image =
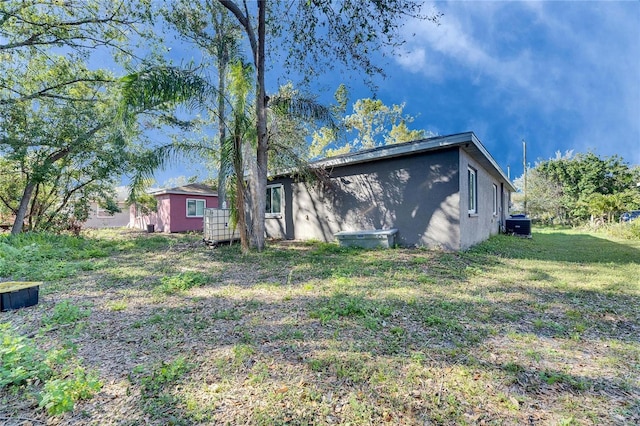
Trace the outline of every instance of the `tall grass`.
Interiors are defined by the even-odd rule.
[[[16,235],[0,235],[0,279],[50,281],[71,277],[82,271],[94,270],[101,268],[101,263],[96,261],[105,260],[114,253],[129,251],[133,252],[148,251],[170,246],[183,239],[194,238],[187,236],[168,236],[158,235],[136,238],[134,233],[111,235],[112,231],[106,231],[100,234],[94,231],[85,236],[62,235],[49,233],[39,233],[29,232]]]
[[[614,238],[630,240],[640,240],[640,219],[637,219],[630,222],[626,222],[610,224],[604,227],[603,230],[606,234]]]

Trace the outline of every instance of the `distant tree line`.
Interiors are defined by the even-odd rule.
[[[595,223],[609,223],[617,221],[623,212],[640,208],[640,166],[631,166],[618,156],[601,157],[592,152],[575,154],[568,152],[563,155],[558,152],[554,158],[536,163],[535,167],[527,169],[526,182],[526,194],[524,190],[524,175],[516,179],[514,183],[519,192],[515,198],[523,209],[526,200],[526,211],[530,216],[547,222],[573,225],[591,221]]]

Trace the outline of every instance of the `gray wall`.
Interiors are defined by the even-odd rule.
[[[460,186],[462,195],[460,205],[460,249],[465,249],[486,239],[490,236],[498,233],[508,209],[508,194],[505,194],[501,181],[492,176],[469,155],[461,148],[460,163]],[[467,170],[469,166],[475,169],[477,174],[477,184],[478,198],[477,215],[469,215]],[[498,187],[498,211],[496,215],[493,214],[493,183]]]
[[[461,216],[459,189],[463,178],[466,184],[466,165],[462,178],[460,172],[460,149],[452,149],[338,167],[330,171],[330,184],[307,184],[284,178],[273,180],[269,184],[283,184],[285,199],[283,215],[266,219],[267,235],[276,238],[299,239],[317,239],[323,241],[333,241],[335,232],[368,229],[398,228],[396,243],[401,245],[439,247],[449,250],[461,249],[460,226]]]

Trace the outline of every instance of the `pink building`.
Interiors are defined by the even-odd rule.
[[[202,184],[189,184],[169,189],[164,189],[151,193],[157,199],[157,211],[146,215],[140,213],[140,209],[133,204],[130,209],[130,223],[133,228],[148,229],[148,225],[154,225],[155,231],[169,233],[191,231],[203,231],[204,208],[218,208],[218,193],[211,188]]]

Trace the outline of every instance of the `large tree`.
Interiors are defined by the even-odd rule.
[[[141,164],[148,156],[148,152],[139,149],[135,157],[129,143],[137,135],[136,116],[149,112],[145,125],[189,127],[190,123],[177,119],[173,112],[174,103],[164,101],[147,103],[117,112],[119,80],[100,68],[86,66],[94,62],[97,56],[114,58],[127,68],[135,57],[133,40],[142,36],[135,24],[148,20],[149,2],[110,2],[91,0],[82,3],[34,1],[5,1],[0,4],[0,52],[3,60],[0,64],[0,146],[0,155],[11,164],[3,170],[12,174],[23,186],[18,195],[4,197],[3,204],[15,217],[12,233],[20,232],[27,217],[29,227],[48,222],[68,208],[70,202],[79,207],[78,201],[90,197],[103,198],[108,205],[107,187],[131,164]],[[229,42],[219,42],[223,50],[230,47]],[[175,100],[193,99],[194,90],[190,95]],[[124,118],[125,126],[120,127],[118,117]],[[45,213],[49,219],[45,221],[41,219]],[[226,34],[224,28],[216,34]],[[225,11],[216,2],[219,11]]]
[[[358,0],[347,0],[337,3],[331,0],[301,0],[290,2],[268,2],[264,0],[258,0],[254,3],[246,0],[219,0],[221,4],[233,14],[246,35],[251,49],[256,75],[256,123],[257,143],[255,172],[250,180],[252,202],[252,234],[256,248],[261,251],[265,245],[265,215],[268,153],[270,146],[267,118],[268,99],[266,95],[266,53],[286,52],[284,62],[286,68],[297,71],[308,77],[314,77],[319,69],[332,69],[336,63],[362,70],[369,76],[382,72],[382,67],[374,59],[374,53],[389,48],[397,47],[403,42],[399,32],[403,22],[410,18],[438,20],[439,15],[426,16],[421,14],[422,2],[409,0],[380,0],[365,2]]]
[[[217,125],[218,139],[217,153],[222,152],[223,145],[227,140],[227,125],[231,120],[230,115],[228,93],[227,89],[230,65],[242,59],[240,46],[241,42],[241,31],[234,19],[222,5],[216,0],[178,0],[169,2],[161,11],[163,17],[184,41],[192,44],[203,53],[204,60],[200,65],[211,81],[216,80],[215,101],[214,105],[206,105],[209,115]],[[226,158],[222,158],[218,155],[217,161],[218,177],[218,196],[221,203],[226,200],[226,183],[232,169],[231,163],[225,163]]]
[[[0,116],[3,122],[0,143],[0,152],[7,165],[5,172],[12,171],[13,179],[23,183],[17,199],[7,199],[5,204],[16,215],[11,233],[15,234],[22,231],[25,218],[29,218],[30,226],[51,223],[55,215],[63,211],[66,205],[81,196],[94,196],[108,200],[90,189],[102,188],[98,191],[105,194],[103,183],[113,184],[118,176],[126,170],[129,153],[127,137],[120,127],[114,124],[113,120],[119,100],[116,93],[112,90],[85,82],[71,86],[57,93],[92,100],[92,102],[69,102],[47,97],[40,99],[35,109],[30,102],[15,103],[9,108],[0,109]]]
[[[351,114],[346,114],[346,106],[348,102],[346,88],[341,84],[334,95],[337,102],[334,108],[338,123],[336,126],[319,128],[314,134],[309,150],[309,158],[314,158],[337,155],[360,150],[421,139],[430,134],[424,130],[412,130],[406,124],[414,121],[415,117],[404,113],[404,104],[388,106],[378,99],[365,98],[357,100],[353,105]]]
[[[29,226],[43,222],[42,214],[61,213],[67,204],[81,196],[94,196],[114,181],[125,165],[126,135],[114,119],[118,96],[115,77],[98,66],[88,66],[115,57],[123,65],[136,58],[134,40],[142,35],[137,26],[148,19],[148,2],[136,2],[88,0],[82,2],[31,0],[4,0],[0,4],[0,154],[10,165],[7,169],[24,184],[19,197],[4,203],[13,207],[15,218],[12,233],[21,232],[25,218],[29,217]]]

